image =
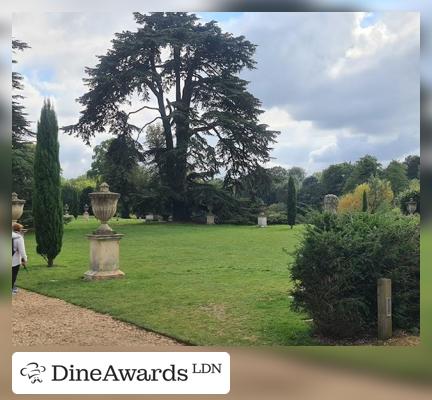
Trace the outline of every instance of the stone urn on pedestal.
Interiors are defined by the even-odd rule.
[[[267,218],[264,212],[265,211],[261,211],[258,217],[258,226],[261,227],[267,227]]]
[[[16,223],[23,213],[24,203],[25,205],[26,200],[19,199],[17,193],[13,192],[12,195],[11,204],[12,202],[12,210],[11,214],[12,218],[12,224]]]
[[[104,183],[100,185],[100,191],[91,193],[90,194],[92,209],[95,216],[101,223],[98,229],[92,234],[86,235],[90,242],[90,268],[85,274],[85,279],[92,280],[96,280],[116,278],[120,278],[125,275],[119,268],[119,242],[124,235],[115,233],[107,223],[116,213],[118,200],[121,194],[110,192],[108,184]]]
[[[328,212],[331,213],[336,214],[337,212],[339,201],[338,197],[336,195],[330,194],[328,194],[324,196],[324,204],[323,208],[324,212]]]
[[[83,216],[86,221],[90,220],[89,219],[89,207],[86,203],[84,206],[84,211]]]
[[[413,198],[409,198],[411,199],[407,202],[406,207],[409,214],[409,215],[413,215],[417,208],[417,203]]]

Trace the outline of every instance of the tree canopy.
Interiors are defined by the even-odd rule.
[[[104,141],[94,149],[93,162],[91,168],[87,173],[88,176],[96,178],[100,181],[108,181],[112,191],[120,193],[119,207],[122,218],[128,218],[131,210],[131,197],[136,192],[133,179],[136,174],[136,170],[139,166],[139,162],[142,158],[141,146],[137,146],[137,143],[129,135],[119,135],[118,137]]]
[[[157,13],[148,14],[134,13],[135,20],[139,26],[136,32],[126,31],[117,33],[107,54],[99,57],[99,63],[93,68],[86,68],[87,77],[84,81],[90,89],[78,100],[84,107],[78,123],[64,128],[67,132],[80,136],[87,144],[93,135],[107,130],[115,135],[139,135],[147,126],[159,120],[162,124],[164,139],[162,160],[168,172],[166,185],[170,188],[175,219],[187,219],[187,182],[189,175],[196,179],[210,179],[223,168],[227,185],[269,160],[270,145],[274,142],[277,133],[258,121],[262,111],[260,101],[247,90],[248,82],[238,77],[241,70],[254,68],[255,62],[253,58],[256,46],[243,37],[222,32],[215,21],[201,23],[195,15],[182,12],[174,13]],[[152,110],[155,114],[153,119],[139,125],[131,123],[131,115],[135,118],[144,110]]]
[[[389,164],[385,169],[383,173],[384,178],[390,182],[393,192],[396,195],[401,192],[408,188],[409,182],[407,175],[407,169],[406,165],[395,160],[392,160]]]
[[[322,172],[321,177],[321,181],[325,194],[333,194],[339,196],[343,193],[347,181],[354,169],[353,165],[347,162],[343,163],[331,165]]]
[[[304,180],[301,188],[298,193],[298,201],[303,205],[316,209],[320,209],[322,205],[324,195],[324,191],[323,186],[316,176],[307,176]]]
[[[420,170],[420,157],[417,155],[410,155],[405,158],[404,163],[406,165],[407,169],[407,175],[408,179],[417,179],[419,178]]]
[[[24,98],[19,92],[24,89],[23,78],[21,74],[15,71],[12,71],[12,142],[12,147],[15,148],[21,144],[30,136],[34,136],[34,133],[31,132],[29,128],[30,124],[27,118],[27,114],[24,107],[20,101]],[[12,52],[14,55],[19,51],[23,51],[30,47],[27,43],[13,38],[12,43]],[[15,57],[12,61],[13,65],[17,63]]]
[[[376,157],[369,155],[365,155],[356,162],[352,171],[346,182],[344,190],[345,193],[353,190],[359,185],[366,182],[374,176],[378,176],[381,171],[381,165],[378,161]]]

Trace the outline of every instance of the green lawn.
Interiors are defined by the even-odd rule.
[[[157,223],[148,224],[135,220],[112,221],[111,225],[117,232],[125,234],[121,242],[121,268],[126,274],[125,278],[116,280],[89,282],[82,280],[83,273],[88,269],[89,257],[89,243],[85,236],[98,226],[94,219],[87,222],[81,219],[66,226],[62,251],[52,269],[46,267],[42,258],[36,254],[34,235],[29,232],[26,236],[26,243],[29,256],[29,272],[21,271],[18,280],[19,286],[89,308],[190,343],[203,345],[281,345],[313,344],[310,334],[310,324],[305,321],[306,316],[292,312],[289,308],[289,291],[291,287],[288,266],[291,257],[282,250],[292,251],[299,239],[303,228],[299,225],[292,230],[285,226],[273,226],[263,229],[252,226],[215,226]]]

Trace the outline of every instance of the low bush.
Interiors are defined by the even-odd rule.
[[[419,219],[415,217],[407,217],[395,212],[373,214],[363,213],[340,214],[316,213],[311,216],[302,241],[295,253],[290,275],[294,282],[293,299],[293,309],[305,311],[310,315],[319,334],[335,338],[352,338],[376,334],[377,308],[377,278],[392,278],[393,316],[393,327],[403,329],[419,328]]]
[[[71,222],[74,218],[74,216],[72,215],[64,215],[63,218],[63,222],[65,225]]]
[[[287,208],[285,203],[275,203],[273,204],[272,204],[266,208],[265,213],[267,216],[267,220],[268,224],[272,225],[275,224],[282,224],[286,225],[288,223],[287,218]]]
[[[238,207],[230,209],[226,208],[219,209],[215,209],[214,212],[217,217],[216,219],[217,223],[225,224],[242,225],[256,225],[259,212],[259,206],[248,201],[244,200],[240,200]]]
[[[266,208],[265,213],[267,217],[267,221],[269,225],[277,225],[279,224],[284,225],[288,225],[287,212],[287,208],[285,203],[275,203],[270,205]],[[301,224],[305,222],[308,213],[310,212],[311,208],[302,204],[298,204],[297,207],[296,223]]]

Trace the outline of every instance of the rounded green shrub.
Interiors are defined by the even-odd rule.
[[[318,334],[334,338],[354,338],[376,334],[377,322],[377,278],[392,278],[393,316],[393,329],[419,328],[419,219],[415,217],[408,217],[393,212],[372,214],[359,212],[350,214],[315,213],[311,216],[302,241],[295,253],[290,275],[294,283],[292,308],[307,312],[313,320]]]
[[[270,205],[266,208],[265,213],[267,217],[267,221],[269,225],[278,224],[287,224],[287,213],[286,204],[282,203],[275,203]]]

